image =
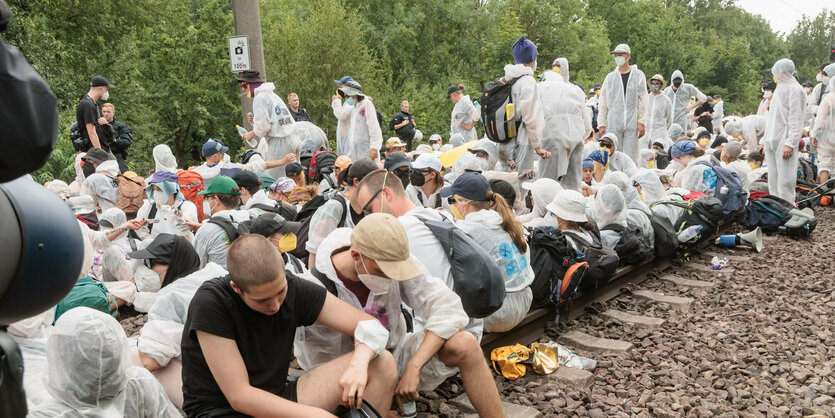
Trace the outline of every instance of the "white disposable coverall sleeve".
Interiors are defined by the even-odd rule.
[[[647,122],[648,94],[645,77],[642,76],[643,80],[637,89],[637,122],[645,126],[646,128]]]
[[[598,127],[605,127],[607,123],[607,120],[609,108],[608,97],[601,88],[601,91],[598,100]],[[607,84],[605,78],[604,80],[603,86]],[[606,76],[607,80],[611,75],[611,73]]]
[[[337,200],[332,198],[313,213],[310,223],[307,242],[305,248],[310,254],[316,254],[319,245],[328,235],[339,227],[339,222],[346,208]],[[350,220],[350,216],[346,215],[346,225]]]
[[[354,331],[354,338],[356,342],[364,344],[373,350],[378,355],[385,351],[387,342],[389,338],[389,332],[378,320],[375,319],[369,320],[360,321]]]
[[[516,104],[516,112],[520,113],[527,132],[528,141],[533,149],[541,147],[544,124],[544,114],[542,104],[540,100],[536,82],[532,77],[523,77],[513,86],[519,86],[519,99]]]
[[[817,139],[819,143],[819,148],[829,151],[835,150],[835,104],[835,94],[828,94],[819,105],[812,132],[810,136]],[[830,86],[835,86],[835,77],[831,77]],[[835,87],[831,88],[835,91]]]
[[[423,275],[409,280],[398,282],[404,303],[415,310],[416,314],[425,321],[424,329],[433,333],[444,340],[448,339],[467,325],[469,319],[463,309],[460,297],[456,294],[439,279],[432,276]]]
[[[382,132],[381,127],[377,118],[377,114],[373,102],[369,99],[365,105],[366,111],[365,122],[368,127],[368,132],[370,140],[370,149],[379,151],[383,143]]]

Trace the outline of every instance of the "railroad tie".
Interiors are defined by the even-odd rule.
[[[702,253],[707,256],[712,257],[716,256],[722,258],[727,258],[731,261],[748,261],[756,257],[758,253],[748,247],[744,247],[740,246],[740,253],[737,254],[743,254],[743,252],[747,252],[747,254],[741,255],[730,254],[713,251],[709,251]]]
[[[717,270],[713,268],[709,261],[705,264],[700,264],[700,261],[696,260],[694,262],[686,264],[681,267],[688,268],[692,268],[692,269],[716,274],[717,273],[722,273],[733,274],[735,270],[733,267],[726,267],[722,269]]]
[[[609,309],[601,313],[601,315],[611,318],[619,322],[644,327],[654,328],[663,325],[665,321],[664,319],[646,316],[637,315],[613,309]]]
[[[667,304],[671,306],[685,311],[689,311],[694,300],[690,298],[666,295],[648,290],[638,290],[632,292],[633,296],[654,302]]]
[[[560,336],[559,339],[569,345],[576,348],[596,353],[626,352],[633,348],[633,344],[629,342],[625,341],[601,338],[592,336],[579,331],[570,331]]]
[[[530,406],[518,405],[503,401],[502,406],[503,410],[508,418],[539,418],[543,416],[538,410]],[[478,417],[474,408],[465,393],[448,402],[457,408],[459,413],[463,413],[463,417],[467,418],[472,417]]]
[[[680,286],[703,288],[711,287],[715,285],[715,283],[706,281],[687,279],[682,278],[678,276],[668,274],[659,277],[660,279],[668,281]]]

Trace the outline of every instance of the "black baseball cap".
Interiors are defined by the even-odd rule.
[[[294,176],[304,171],[302,165],[297,162],[291,162],[285,166],[285,174]]]
[[[96,87],[105,86],[109,88],[115,88],[115,86],[111,85],[107,79],[105,77],[97,75],[92,78],[90,82],[91,87]]]
[[[241,170],[233,175],[232,177],[235,182],[238,186],[242,188],[253,187],[260,187],[261,183],[261,179],[258,175],[251,171],[245,170]]]
[[[387,155],[384,163],[384,167],[387,171],[392,172],[397,169],[404,166],[411,167],[411,162],[408,157],[404,152],[398,151],[399,152],[394,152]]]
[[[166,264],[170,264],[174,249],[176,236],[172,234],[162,233],[157,236],[146,248],[140,250],[127,253],[128,256],[133,259],[157,259],[161,260]]]
[[[491,190],[488,181],[482,174],[474,172],[466,172],[455,179],[452,186],[442,187],[439,192],[442,198],[446,198],[453,195],[458,195],[466,199],[478,201],[486,201],[487,192]]]
[[[446,96],[446,98],[449,98],[452,93],[456,92],[461,90],[458,85],[454,85],[449,87]]]
[[[89,160],[100,164],[101,163],[109,159],[107,152],[100,148],[94,147],[87,151],[86,155],[81,160]]]
[[[508,205],[512,207],[517,197],[517,193],[514,187],[508,182],[504,180],[498,179],[489,180],[489,184],[493,192],[500,195],[504,198]]]
[[[285,233],[297,233],[301,223],[288,221],[285,218],[278,214],[269,212],[261,215],[253,221],[249,229],[250,233],[257,234],[268,237],[277,232]]]

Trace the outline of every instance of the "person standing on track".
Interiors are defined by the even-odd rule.
[[[608,74],[604,80],[599,101],[598,130],[601,137],[608,132],[614,133],[620,140],[621,149],[634,161],[639,161],[639,144],[638,139],[644,136],[646,121],[647,93],[646,78],[643,72],[635,65],[630,66],[631,48],[626,44],[620,44],[611,52],[614,56],[617,68]]]

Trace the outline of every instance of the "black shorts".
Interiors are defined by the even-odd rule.
[[[215,409],[198,414],[197,416],[201,418],[233,418],[248,417],[247,415],[237,412],[229,406],[226,407]],[[279,396],[287,400],[294,402],[298,402],[297,389],[297,380],[288,380],[284,390]]]

